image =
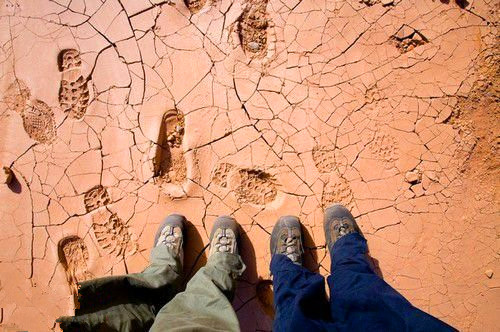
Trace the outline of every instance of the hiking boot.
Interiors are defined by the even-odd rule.
[[[328,248],[331,252],[336,241],[342,237],[349,234],[354,233],[361,233],[361,232],[354,218],[350,212],[347,208],[340,204],[335,204],[325,210],[324,221],[324,227],[326,243]]]
[[[282,254],[288,257],[294,264],[302,265],[302,257],[304,252],[303,245],[301,226],[299,219],[294,216],[284,216],[279,218],[274,227],[271,236],[270,249],[271,255],[278,254]]]
[[[183,259],[183,248],[184,226],[185,221],[186,223],[186,218],[179,214],[171,214],[164,220],[158,229],[156,234],[154,243],[155,247],[163,245],[173,250],[175,256],[178,257],[182,265]]]
[[[210,238],[210,255],[219,252],[238,254],[239,227],[235,219],[231,217],[227,216],[221,216],[216,219],[211,231]]]

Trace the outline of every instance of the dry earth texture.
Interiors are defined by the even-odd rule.
[[[500,325],[499,212],[499,2],[494,0],[445,1],[433,0],[246,0],[0,0],[0,156],[2,180],[0,187],[0,325],[5,330],[47,331],[55,328],[54,318],[74,312],[75,283],[89,278],[140,271],[147,265],[154,232],[164,216],[175,211],[185,214],[189,221],[185,270],[188,279],[206,260],[207,235],[217,215],[233,215],[244,228],[242,250],[248,269],[240,282],[234,305],[244,331],[270,331],[272,319],[268,242],[274,222],[281,214],[296,214],[306,227],[307,266],[327,276],[330,267],[322,227],[322,209],[336,201],[351,207],[367,239],[375,265],[386,281],[407,297],[413,304],[464,331],[494,331]]]

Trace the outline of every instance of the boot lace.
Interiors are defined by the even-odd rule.
[[[215,246],[216,251],[219,252],[233,252],[234,250],[234,245],[235,241],[234,237],[230,233],[226,233],[227,229],[222,229],[220,233],[215,236],[217,236]]]
[[[180,236],[174,232],[174,227],[170,226],[166,226],[162,231],[160,237],[161,241],[158,242],[170,248],[175,250],[179,249],[179,240]]]
[[[284,240],[280,248],[279,253],[285,255],[294,262],[298,262],[301,254],[300,251],[300,237],[295,234],[294,233],[291,229],[287,229],[287,234],[285,238],[282,239]]]
[[[334,225],[334,230],[338,233],[338,237],[341,237],[348,234],[352,233],[354,230],[351,224],[345,221],[346,220],[341,220],[338,224]]]

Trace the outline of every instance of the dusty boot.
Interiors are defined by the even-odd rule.
[[[239,227],[235,219],[231,217],[227,216],[221,216],[216,219],[211,231],[210,238],[210,255],[216,252],[224,252],[229,253],[238,254]]]
[[[336,241],[340,238],[346,235],[353,233],[361,233],[361,232],[354,218],[350,212],[347,208],[340,204],[335,204],[330,207],[326,209],[324,219],[324,227],[326,243],[329,250],[331,252]]]
[[[278,220],[273,229],[271,237],[270,249],[272,255],[277,254],[282,254],[287,256],[294,264],[302,265],[302,257],[304,252],[303,245],[301,226],[299,219],[294,216],[283,216]]]
[[[158,229],[156,234],[154,243],[155,247],[157,246],[164,245],[173,250],[175,256],[179,258],[182,265],[183,259],[183,253],[184,223],[186,222],[186,218],[179,214],[171,214],[164,220]]]

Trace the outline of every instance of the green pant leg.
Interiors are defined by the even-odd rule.
[[[153,322],[156,312],[179,291],[182,269],[180,263],[171,250],[164,246],[159,246],[152,249],[150,257],[150,264],[143,272],[119,276],[105,277],[79,283],[79,300],[80,308],[75,310],[75,316],[61,317],[57,320],[64,331],[95,331],[99,329],[109,331],[130,331],[147,330]]]
[[[174,296],[178,292],[182,279],[182,268],[180,262],[175,256],[171,249],[165,246],[158,246],[151,249],[150,260],[150,264],[143,272],[130,274],[119,276],[105,277],[79,283],[79,292],[80,312],[86,312],[87,309],[94,310],[97,303],[106,306],[115,302],[135,302],[156,304],[161,302],[161,306]]]
[[[69,331],[73,332],[118,331],[122,332],[139,331],[147,331],[154,321],[155,316],[149,304],[128,303],[124,304],[118,304],[114,306],[85,314],[73,316],[61,317],[55,321],[60,323],[60,328],[65,332]]]
[[[236,285],[236,278],[241,275],[245,268],[240,256],[236,254],[218,252],[210,256],[206,266],[200,269],[188,283],[185,291],[177,295],[159,311],[150,332],[176,331],[240,331],[238,320],[230,301],[233,299]]]

